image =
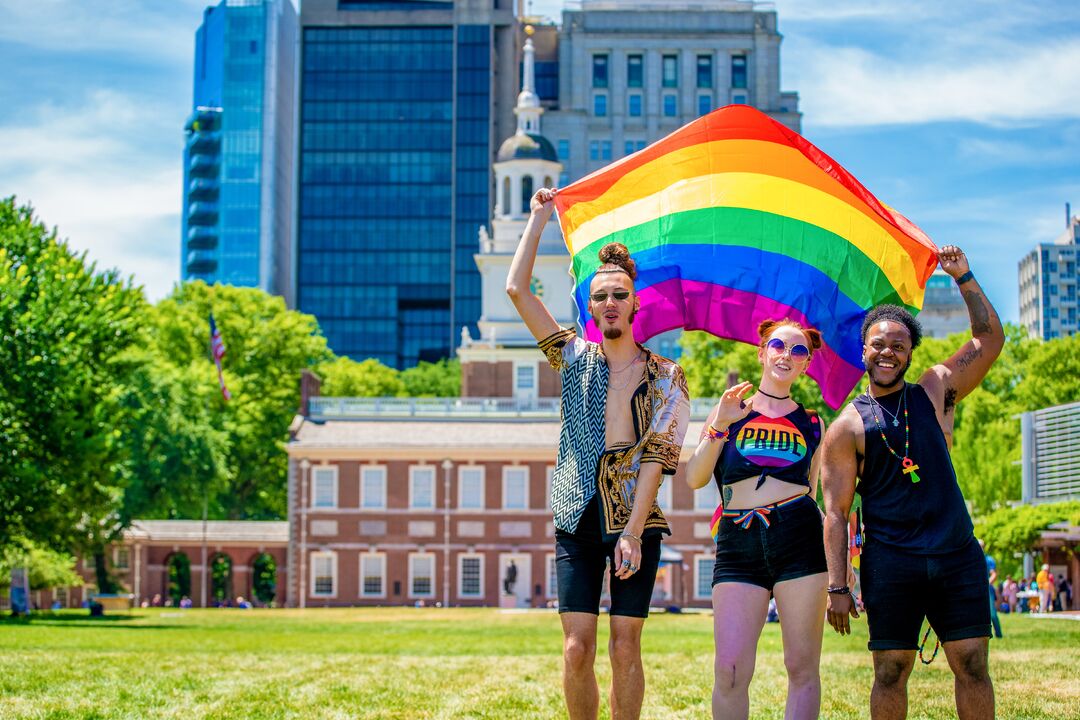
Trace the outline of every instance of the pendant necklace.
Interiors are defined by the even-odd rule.
[[[899,405],[896,413],[895,414],[889,411],[871,395],[870,396],[869,389],[866,394],[871,403],[881,409],[883,413],[892,418],[892,427],[899,427],[899,416],[901,413],[901,406]],[[906,385],[905,387],[905,391],[902,397],[901,404],[906,406]]]
[[[870,401],[872,416],[886,448],[893,456],[900,460],[903,467],[903,473],[909,475],[912,483],[918,483],[921,479],[916,472],[920,467],[909,457],[910,443],[909,431],[910,427],[908,409],[906,403],[906,384],[905,384],[900,406],[898,407],[897,416],[902,408],[904,418],[905,436],[904,454],[902,458],[890,445],[884,431],[884,422],[879,419],[874,406],[881,407],[884,413],[885,408],[875,401],[868,389],[866,394]],[[897,421],[894,425],[899,425]]]

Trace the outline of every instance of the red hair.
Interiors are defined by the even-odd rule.
[[[805,327],[799,323],[789,318],[778,320],[766,319],[758,325],[759,347],[764,347],[769,336],[776,330],[782,327],[791,327],[801,332],[807,340],[811,353],[821,348],[822,344],[821,334],[817,329]]]

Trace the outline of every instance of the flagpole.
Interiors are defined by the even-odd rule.
[[[202,563],[201,602],[201,607],[207,608],[207,589],[209,574],[207,564],[207,527],[208,505],[208,495],[205,481],[204,484],[204,496],[202,526],[202,545],[201,549]]]

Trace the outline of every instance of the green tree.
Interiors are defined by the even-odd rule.
[[[1063,502],[1038,505],[1021,505],[1014,507],[1001,507],[976,520],[975,527],[976,535],[984,541],[988,552],[996,557],[999,563],[1005,566],[1001,572],[1015,572],[1017,564],[1015,556],[1033,550],[1042,532],[1055,523],[1065,522],[1073,526],[1080,525],[1080,502]],[[1080,552],[1080,547],[1075,547],[1072,552]]]
[[[31,590],[44,590],[60,587],[79,586],[83,584],[82,578],[75,570],[76,559],[70,554],[53,550],[22,538],[15,538],[12,542],[0,550],[0,588],[10,587],[11,569],[18,567],[27,567]]]
[[[322,379],[320,394],[329,397],[401,397],[406,395],[406,388],[399,371],[394,368],[389,367],[374,359],[367,359],[359,362],[343,356],[334,358],[318,366],[316,372]]]
[[[420,362],[417,366],[404,370],[401,374],[401,378],[404,384],[406,395],[410,397],[459,397],[461,393],[461,365],[459,359],[442,359],[436,363]]]
[[[299,373],[332,357],[314,317],[286,309],[283,299],[256,289],[188,282],[152,309],[147,325],[148,351],[155,367],[137,374],[131,395],[123,398],[135,417],[144,417],[157,423],[143,438],[136,434],[130,441],[133,458],[130,475],[144,474],[147,479],[134,483],[125,503],[127,517],[139,514],[155,517],[200,517],[199,498],[206,493],[210,517],[218,519],[268,519],[285,517],[287,459],[284,450],[290,424],[299,406]],[[226,348],[223,373],[232,397],[227,403],[220,393],[209,347],[209,315],[213,313]]]
[[[5,369],[5,380],[0,386],[0,539],[0,547],[7,547],[16,536],[59,551],[74,548],[99,556],[117,531],[116,517],[122,494],[118,481],[118,467],[124,458],[118,440],[116,400],[126,372],[122,357],[135,342],[146,307],[141,291],[113,270],[100,272],[33,217],[30,206],[17,206],[13,197],[0,201],[0,366]],[[98,582],[107,587],[110,583],[101,557]]]

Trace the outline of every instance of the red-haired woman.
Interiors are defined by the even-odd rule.
[[[713,718],[749,718],[749,686],[754,670],[757,643],[767,615],[770,597],[776,597],[789,682],[785,718],[818,718],[820,703],[819,665],[826,603],[827,576],[821,515],[814,500],[819,462],[817,451],[823,431],[818,416],[790,398],[791,385],[806,372],[814,351],[821,347],[820,332],[787,319],[765,321],[759,325],[761,378],[755,392],[750,382],[742,382],[724,392],[688,465],[687,482],[693,489],[703,487],[715,477],[723,496],[712,523],[717,545],[712,592],[715,644],[715,674],[712,700]]]

